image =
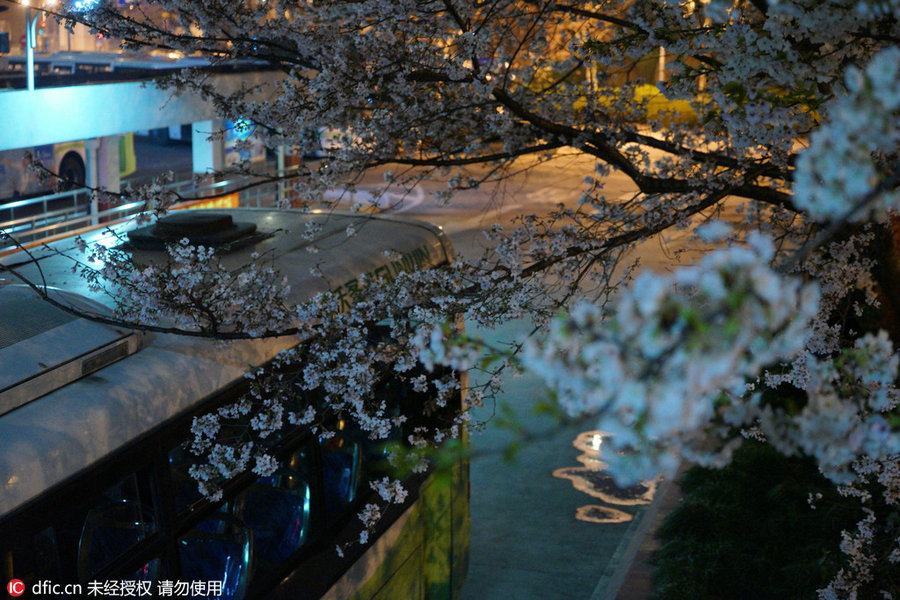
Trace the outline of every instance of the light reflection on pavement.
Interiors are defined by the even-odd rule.
[[[633,506],[649,504],[655,494],[659,478],[650,481],[646,481],[624,488],[617,485],[610,474],[603,472],[607,465],[601,459],[602,439],[609,434],[596,430],[579,433],[572,445],[582,453],[575,458],[584,466],[578,467],[563,467],[553,471],[553,477],[571,480],[574,488],[607,504],[622,506]],[[575,517],[583,521],[598,523],[621,523],[631,521],[634,515],[616,508],[595,504],[590,504],[577,509]]]

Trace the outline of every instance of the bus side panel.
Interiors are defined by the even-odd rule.
[[[463,449],[454,469],[451,506],[452,516],[452,546],[451,583],[453,598],[458,595],[464,582],[468,569],[470,542],[470,488],[468,447],[468,433],[464,430],[462,441]]]
[[[414,552],[409,555],[407,559],[380,590],[371,599],[375,600],[419,599],[424,597],[423,562],[422,546],[418,546]]]
[[[452,519],[451,508],[453,476],[453,468],[435,472],[425,483],[420,492],[420,498],[423,502],[425,539],[425,559],[426,599],[431,600],[448,600],[452,599],[451,576],[452,538]]]
[[[40,146],[36,146],[32,149],[32,153],[35,160],[39,161],[49,168],[54,168],[57,166],[54,161],[54,145],[42,145]]]
[[[56,166],[53,161],[53,145],[44,145],[32,148],[4,151],[0,152],[0,199],[4,200],[24,196],[28,196],[37,194],[48,189],[47,185],[39,181],[36,175],[29,168],[30,161],[26,158],[29,153],[36,159],[40,161],[47,167],[52,169]]]
[[[420,498],[408,511],[383,534],[324,596],[322,600],[367,600],[397,598],[416,600],[424,599],[423,558],[423,506]],[[414,595],[406,595],[402,590],[411,590]],[[397,590],[396,595],[386,594],[392,590]]]
[[[468,431],[464,427],[462,431],[452,486],[452,547],[451,584],[454,599],[459,595],[468,571],[470,547],[471,510],[470,467],[470,441]],[[468,373],[460,373],[460,382],[462,393],[460,400],[463,409],[468,408],[465,392],[469,387]],[[457,319],[457,325],[464,329],[464,321],[461,315]]]
[[[0,151],[0,200],[4,200],[13,197],[17,190],[17,180],[20,176],[19,171],[21,168],[21,160],[20,151]]]
[[[418,500],[409,510],[399,532],[396,524],[385,533],[323,598],[349,598],[353,600],[451,600],[458,595],[467,571],[470,536],[468,459],[462,451],[450,469],[435,472],[427,478],[420,489]]]
[[[86,160],[85,141],[73,141],[69,142],[57,143],[46,147],[48,150],[47,158],[43,159],[48,166],[52,165],[54,170],[58,170],[60,162],[65,155],[70,152],[75,152],[84,160]]]
[[[133,173],[137,170],[135,149],[134,146],[134,134],[130,132],[120,135],[118,145],[120,178],[123,178]]]

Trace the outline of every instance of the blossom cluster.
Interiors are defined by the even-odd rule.
[[[681,453],[692,449],[722,406],[743,393],[747,379],[755,376],[764,365],[793,357],[804,348],[808,323],[818,311],[818,287],[781,275],[766,265],[775,251],[769,240],[751,235],[750,246],[722,249],[706,255],[697,266],[681,268],[665,276],[644,271],[619,298],[608,316],[594,305],[582,304],[555,320],[546,341],[528,344],[522,362],[546,381],[570,414],[597,413],[600,428],[611,433],[610,444],[626,454],[610,456],[610,471],[618,478],[630,481],[653,478],[659,472],[674,473]],[[693,452],[694,458],[703,459],[703,453]]]
[[[175,92],[194,91],[223,110],[255,121],[269,146],[292,145],[302,155],[323,152],[327,159],[298,167],[291,185],[304,206],[320,206],[329,189],[352,191],[366,169],[390,164],[383,190],[407,191],[426,180],[440,179],[436,201],[450,204],[456,192],[496,183],[522,170],[578,155],[588,158],[580,197],[544,215],[522,217],[511,232],[497,226],[487,233],[491,247],[482,260],[441,272],[405,275],[392,282],[362,281],[364,301],[343,313],[337,298],[326,294],[295,310],[283,307],[282,282],[263,266],[227,273],[206,249],[175,246],[168,269],[136,266],[115,251],[96,250],[101,266],[83,271],[94,285],[121,295],[120,316],[148,323],[170,318],[194,330],[266,332],[296,318],[301,324],[300,348],[279,358],[272,370],[253,375],[250,396],[198,423],[195,442],[211,463],[196,470],[202,486],[241,469],[269,470],[263,442],[284,423],[303,424],[326,436],[332,419],[346,416],[368,435],[383,439],[402,429],[413,445],[429,445],[470,425],[465,415],[454,415],[436,432],[379,400],[378,388],[387,378],[402,377],[418,393],[434,395],[422,410],[432,415],[455,390],[451,378],[424,376],[421,366],[481,367],[474,341],[446,320],[456,312],[485,327],[527,315],[542,332],[556,311],[546,340],[529,343],[521,363],[541,374],[570,413],[595,412],[623,453],[613,471],[633,480],[673,466],[680,455],[709,464],[724,464],[744,431],[791,453],[811,453],[829,476],[855,490],[868,475],[886,490],[897,490],[894,378],[897,366],[889,339],[857,324],[868,311],[889,306],[890,263],[871,230],[841,230],[847,222],[880,221],[896,206],[900,126],[900,5],[894,0],[785,0],[756,2],[653,0],[615,5],[592,3],[355,1],[290,3],[231,0],[157,0],[136,11],[71,3],[66,18],[78,19],[132,47],[147,45],[204,54],[215,63],[249,56],[272,63],[285,79],[223,93],[199,71],[181,71],[165,83]],[[668,275],[644,274],[623,289],[634,271],[619,262],[636,243],[683,229],[727,211],[733,195],[751,200],[738,229],[720,236],[711,226],[699,236],[739,244]],[[823,597],[853,597],[872,570],[870,541],[888,529],[875,512],[842,545],[852,562]],[[519,359],[498,359],[484,389],[469,390],[474,403],[499,388],[499,375]],[[245,419],[247,435],[223,450],[223,424]],[[613,171],[628,177],[636,192],[610,194],[603,186]],[[791,387],[805,399],[791,411],[770,400]],[[170,199],[158,185],[137,195],[164,211]],[[315,133],[323,126],[340,128],[340,143],[323,149]],[[770,267],[801,246],[788,276]],[[747,227],[764,231],[776,244],[745,236]],[[321,390],[321,402],[294,401],[310,390]],[[373,343],[373,322],[389,331]],[[517,354],[517,343],[489,354]]]
[[[864,68],[848,67],[845,80],[848,93],[835,102],[829,112],[830,119],[810,135],[810,147],[799,157],[794,182],[794,201],[813,218],[819,220],[832,220],[843,218],[854,221],[885,218],[888,210],[900,208],[900,197],[896,191],[897,176],[893,175],[894,185],[880,190],[880,182],[896,170],[896,149],[900,143],[900,48],[894,47],[878,52]]]
[[[286,329],[292,324],[293,313],[284,303],[290,289],[285,279],[271,266],[253,256],[254,262],[234,268],[225,265],[215,248],[191,245],[187,238],[167,246],[167,261],[163,264],[142,265],[135,262],[130,252],[97,244],[88,248],[84,242],[76,240],[76,244],[87,257],[87,262],[82,264],[81,273],[97,291],[104,290],[114,296],[117,317],[125,321],[137,323],[169,324],[180,328],[221,333],[235,331],[253,336]]]
[[[766,439],[788,455],[800,451],[817,459],[821,472],[836,482],[846,484],[858,479],[853,465],[862,458],[875,461],[895,459],[900,453],[900,434],[893,430],[888,420],[890,413],[900,405],[900,391],[894,385],[900,359],[894,352],[893,345],[883,330],[877,335],[867,334],[857,339],[853,347],[844,349],[833,358],[823,359],[807,354],[803,362],[804,379],[794,383],[805,392],[807,399],[805,406],[795,414],[767,406],[760,407],[759,422]]]

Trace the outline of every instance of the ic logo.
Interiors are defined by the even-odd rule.
[[[7,588],[8,593],[13,597],[17,597],[24,594],[25,586],[24,582],[22,580],[14,579],[9,581]]]

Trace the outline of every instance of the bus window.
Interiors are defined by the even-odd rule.
[[[109,488],[103,493],[101,501],[87,511],[78,544],[77,572],[80,580],[86,580],[156,531],[155,507],[147,487],[141,485],[141,479],[149,478],[149,472],[145,472],[140,479],[137,473]],[[139,571],[151,579],[155,576],[154,569],[146,568]]]
[[[6,581],[15,578],[23,580],[29,588],[32,582],[44,580],[60,581],[62,577],[56,536],[53,528],[48,527],[26,540],[17,540],[4,555],[0,551],[0,563],[5,568],[0,572]]]
[[[196,459],[187,448],[188,443],[184,443],[171,450],[168,455],[169,467],[174,491],[176,512],[180,515],[193,505],[203,500],[203,496],[199,491],[197,482],[189,475],[190,466],[195,463]]]
[[[333,516],[339,513],[355,500],[361,482],[362,460],[362,454],[360,444],[346,436],[339,434],[322,442],[322,474],[325,512],[329,516]]]
[[[235,514],[253,531],[255,568],[265,571],[277,565],[303,546],[308,541],[312,522],[312,490],[307,473],[311,472],[310,452],[300,450],[287,463],[302,467],[299,471],[286,467],[279,469],[274,475],[260,479],[239,495],[235,501]]]
[[[241,600],[245,595],[250,572],[253,553],[253,536],[251,530],[235,517],[229,514],[219,512],[203,522],[179,540],[179,558],[182,572],[187,579],[201,581],[223,583],[219,600]]]
[[[362,459],[367,475],[370,479],[376,479],[385,476],[393,476],[396,470],[388,461],[392,445],[403,445],[405,439],[412,431],[404,427],[394,427],[386,438],[372,439],[369,432],[362,429],[356,424],[351,422],[347,427],[345,435],[359,443],[362,450]],[[383,406],[383,413],[386,418],[397,419],[401,416],[400,407],[400,398],[406,391],[409,386],[396,380],[389,379],[379,383],[373,394],[374,404]]]

